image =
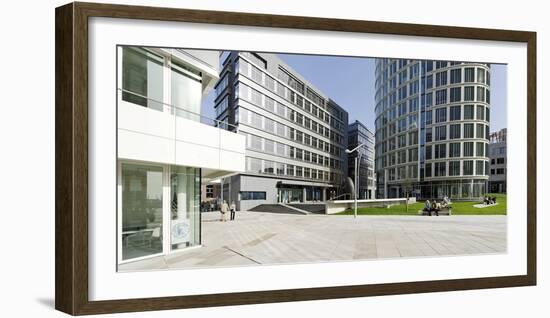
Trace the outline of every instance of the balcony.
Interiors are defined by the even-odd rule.
[[[160,107],[145,107],[122,100],[119,93],[118,106],[118,158],[122,159],[202,168],[202,179],[213,179],[245,171],[245,136],[236,133],[236,127],[231,131],[219,127],[228,124],[209,119],[203,116],[184,109],[160,103]],[[212,125],[205,124],[204,121],[210,121]]]

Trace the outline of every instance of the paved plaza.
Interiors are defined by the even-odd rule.
[[[239,266],[246,265],[319,262],[408,257],[441,256],[475,254],[502,253],[506,252],[506,216],[363,216],[319,215],[300,215],[254,212],[237,212],[236,221],[219,222],[219,213],[215,212],[202,213],[202,246],[171,255],[157,257],[125,264],[119,266],[120,271],[156,269]]]

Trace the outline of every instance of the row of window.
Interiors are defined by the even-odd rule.
[[[244,60],[240,59],[236,64],[235,68],[239,73],[244,75],[251,79],[258,84],[311,114],[336,129],[342,131],[346,128],[346,124],[340,122],[331,116],[329,112],[325,111],[326,105],[324,98],[322,98],[308,87],[305,90],[305,95],[308,99],[304,99],[304,85],[298,80],[287,72],[281,71],[279,75],[281,80],[291,87],[291,89],[281,84],[271,76]],[[301,94],[298,94],[292,89],[296,89]],[[339,114],[340,120],[342,120],[342,114]]]
[[[246,124],[255,128],[299,143],[329,153],[338,157],[342,156],[342,149],[333,143],[328,142],[299,130],[288,126],[240,106],[236,111],[239,122]]]
[[[424,150],[424,159],[427,160],[451,158],[476,157],[485,157],[488,150],[488,144],[484,142],[457,142],[455,143],[446,143],[431,145],[427,145]],[[378,156],[378,159],[376,163],[377,169],[386,168],[386,167],[409,162],[417,162],[419,158],[419,149],[413,146],[412,148],[400,150],[386,155]]]
[[[341,170],[342,164],[340,160],[335,159],[303,149],[291,146],[265,138],[254,135],[253,134],[243,133],[247,139],[247,148],[257,151],[292,159],[332,168]]]
[[[429,178],[435,177],[462,176],[486,176],[485,171],[488,171],[488,164],[486,161],[478,160],[465,160],[461,161],[448,161],[430,163],[426,163],[424,169],[421,169],[420,173],[424,173],[424,177]],[[413,179],[418,177],[418,165],[407,165],[388,169],[388,180],[392,181],[408,179]]]
[[[299,125],[315,133],[325,137],[341,145],[344,137],[340,134],[331,130],[327,127],[309,117],[297,112],[286,106],[276,101],[254,89],[240,82],[235,89],[236,94],[235,95],[236,98],[241,98],[283,118]]]
[[[493,175],[501,175],[505,174],[505,168],[498,168],[496,169],[490,169],[490,174]]]
[[[258,191],[240,191],[240,200],[266,200],[266,192]]]
[[[496,158],[496,161],[494,157],[493,159],[492,157],[491,162],[492,165],[497,164],[504,164],[505,162],[505,158],[501,158],[503,157],[499,158]]]
[[[253,173],[266,174],[283,176],[327,182],[339,183],[342,179],[341,173],[333,171],[331,172],[295,165],[286,164],[278,162],[250,157],[246,157],[246,171]]]
[[[425,134],[424,138],[425,142],[442,141],[447,140],[472,138],[483,139],[488,139],[489,133],[489,126],[481,123],[458,123],[456,124],[452,124],[429,127],[425,128]],[[406,138],[406,134],[393,137],[396,134],[406,130],[401,128],[401,125],[396,132],[395,127],[390,125],[389,129],[390,135],[390,139],[384,140],[385,135],[383,132],[380,137],[381,141],[377,143],[376,148],[377,152],[384,153],[395,149],[396,145],[400,148],[409,145],[414,145],[418,143],[418,131],[416,130],[409,133],[408,144]]]

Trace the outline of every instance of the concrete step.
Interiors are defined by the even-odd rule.
[[[287,214],[305,214],[291,208],[278,204],[262,204],[248,210],[248,211],[257,212],[278,213]]]
[[[303,204],[286,204],[289,206],[305,211],[309,213],[320,214],[325,214],[325,204],[309,204],[305,203]]]

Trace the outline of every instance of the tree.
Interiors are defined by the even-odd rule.
[[[414,189],[412,181],[410,179],[406,179],[406,180],[402,185],[403,191],[405,192],[406,200],[406,211],[408,214],[408,210],[409,200],[410,196]]]

